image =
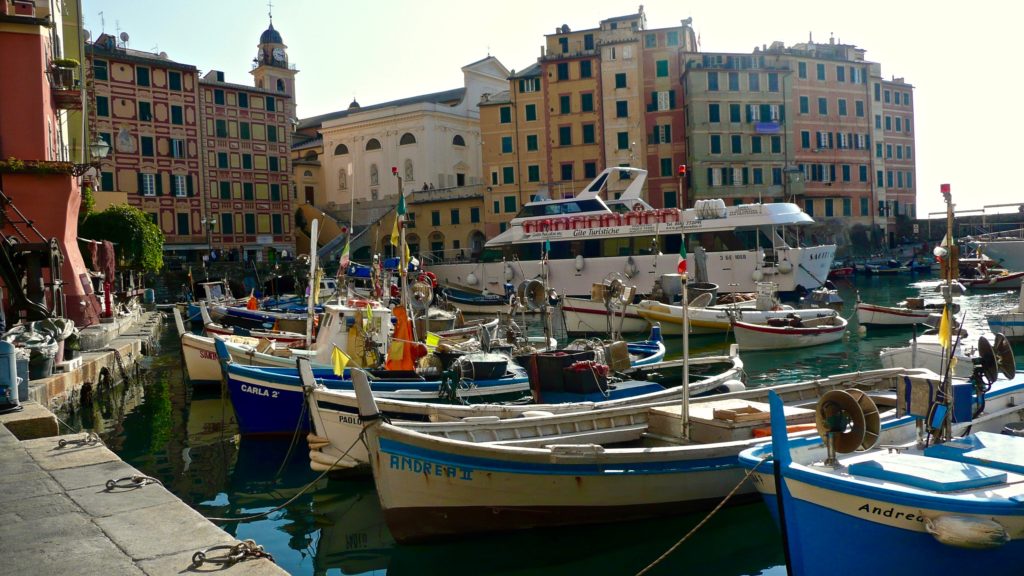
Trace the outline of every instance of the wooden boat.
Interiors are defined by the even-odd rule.
[[[910,267],[902,264],[895,260],[891,260],[881,263],[869,263],[863,265],[863,270],[866,275],[891,275],[908,272],[910,271]]]
[[[301,333],[270,329],[248,329],[235,326],[227,326],[214,322],[210,316],[205,303],[200,303],[199,307],[205,331],[210,336],[218,335],[227,336],[231,335],[252,337],[258,340],[263,339],[281,343],[287,346],[296,345],[304,345],[306,335]]]
[[[926,323],[930,315],[942,312],[943,303],[926,303],[922,298],[909,298],[893,307],[884,306],[860,302],[857,303],[857,317],[860,325],[890,326],[910,326],[916,324]],[[954,312],[958,311],[960,307],[956,306]]]
[[[767,388],[714,397],[689,405],[689,439],[680,439],[680,405],[676,402],[507,419],[471,419],[456,423],[388,424],[370,391],[369,380],[358,374],[353,378],[374,478],[389,530],[402,543],[469,533],[625,520],[713,507],[738,484],[738,502],[753,495],[753,487],[745,483],[736,456],[740,450],[760,443],[767,423],[767,405],[753,399],[766,397]],[[828,390],[858,387],[882,394],[915,373],[934,378],[935,374],[888,370],[835,376],[813,382],[779,386],[780,393],[794,403],[818,396]],[[814,420],[814,410],[792,405],[786,408],[787,424],[804,428]]]
[[[678,404],[682,394],[681,378],[675,378],[676,385],[662,388],[643,388],[630,384],[629,396],[622,394],[620,398],[602,398],[597,401],[577,401],[552,404],[448,404],[404,401],[378,395],[376,401],[383,414],[394,421],[431,422],[476,421],[483,419],[513,418],[534,415],[586,412],[599,409],[660,403]],[[362,425],[358,419],[358,405],[354,394],[348,390],[331,389],[310,380],[303,382],[312,388],[309,398],[309,410],[312,417],[315,438],[310,440],[309,460],[313,469],[319,471],[329,468],[346,468],[366,466],[368,462],[366,447],[363,443],[354,444],[362,433]],[[728,355],[690,358],[691,377],[689,389],[691,396],[708,395],[724,390],[735,393],[742,391],[743,362],[739,359],[736,344],[731,344]],[[634,378],[647,368],[640,367],[627,374]],[[706,369],[718,366],[718,370],[710,371]],[[669,363],[682,363],[680,359]]]
[[[688,312],[691,334],[705,334],[730,331],[732,319],[740,319],[754,324],[765,323],[770,319],[796,316],[809,319],[835,315],[835,311],[827,308],[794,309],[790,306],[783,306],[776,310],[757,310],[753,301],[735,304],[700,307],[690,306]],[[677,336],[682,334],[682,307],[648,300],[644,300],[636,305],[638,314],[649,322],[661,323],[664,334]]]
[[[1010,272],[1005,270],[995,269],[991,269],[986,274],[976,277],[962,277],[959,279],[960,283],[969,288],[976,289],[998,289],[1017,288],[1021,286],[1022,279],[1024,279],[1024,271],[1020,272]]]
[[[854,266],[841,266],[837,267],[831,268],[828,275],[828,279],[832,279],[845,278],[851,277],[855,275],[855,270]]]
[[[799,348],[819,345],[834,342],[842,339],[848,324],[846,320],[834,312],[831,316],[822,317],[805,320],[795,319],[788,322],[784,319],[770,320],[768,324],[755,324],[739,321],[734,321],[733,328],[736,340],[742,350],[766,350]]]
[[[193,294],[182,306],[182,311],[185,315],[184,320],[193,324],[202,324],[202,319],[199,307],[200,301],[210,306],[217,306],[221,305],[232,306],[245,305],[246,299],[235,297],[232,293],[227,280],[213,281],[201,282],[196,284],[199,294]]]
[[[622,334],[637,333],[647,331],[650,325],[646,319],[639,315],[635,304],[627,304],[623,310],[609,312],[608,308],[604,302],[590,299],[573,297],[563,297],[560,306],[566,331],[569,335],[584,334],[608,334],[616,331]]]
[[[507,312],[509,308],[509,303],[506,297],[496,294],[475,294],[449,287],[445,287],[441,291],[442,297],[465,314],[497,314],[501,312]]]
[[[1014,339],[1020,339],[1024,338],[1024,285],[1022,285],[1018,305],[1016,309],[1007,312],[995,314],[988,316],[988,323],[991,330],[995,333],[1003,333],[1007,338]]]
[[[238,306],[214,306],[208,308],[211,318],[221,324],[251,329],[286,329],[291,328],[304,330],[306,323],[306,313],[279,312],[260,310],[251,310]]]
[[[986,382],[966,384],[966,408],[958,419],[956,402],[951,407],[935,399],[935,380],[908,379],[905,393],[897,397],[897,406],[905,415],[892,422],[880,422],[878,408],[868,396],[829,394],[817,406],[819,436],[795,439],[787,437],[782,401],[772,397],[772,443],[742,452],[738,460],[754,474],[754,482],[782,529],[791,573],[810,576],[850,573],[895,576],[908,574],[967,574],[984,565],[986,574],[1008,575],[1020,573],[1019,559],[1024,552],[1024,506],[1024,438],[1000,432],[1007,426],[1019,426],[1024,410],[1017,399],[1023,387],[1019,381],[986,383],[991,386],[980,405],[972,389],[985,390]],[[931,436],[935,407],[952,413],[952,436],[946,443]],[[844,429],[831,430],[830,423],[842,419]]]

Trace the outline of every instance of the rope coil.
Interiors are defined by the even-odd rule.
[[[217,545],[197,552],[192,556],[192,568],[199,568],[205,563],[229,566],[251,558],[265,558],[275,563],[272,555],[264,550],[264,546],[256,544],[251,538],[234,544]],[[211,554],[218,551],[225,551],[221,554]]]
[[[142,475],[134,475],[115,479],[111,479],[106,482],[105,487],[108,492],[117,488],[129,490],[137,489],[150,484],[157,484],[163,486],[162,482],[158,479],[153,477]]]

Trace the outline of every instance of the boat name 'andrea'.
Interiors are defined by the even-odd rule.
[[[473,469],[440,464],[406,456],[390,455],[389,467],[392,469],[404,471],[408,471],[419,474],[430,475],[441,477],[454,478],[465,481],[472,480]]]
[[[899,519],[903,518],[911,522],[924,522],[925,518],[919,514],[901,511],[897,511],[895,507],[883,508],[876,506],[871,506],[870,503],[865,503],[857,509],[860,512],[865,512],[872,515],[880,516],[886,518]]]
[[[277,398],[279,393],[278,391],[265,389],[254,385],[241,384],[240,388],[242,392],[248,393],[271,398]]]

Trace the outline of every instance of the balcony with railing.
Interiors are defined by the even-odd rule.
[[[79,64],[75,61],[73,67],[70,60],[67,65],[63,65],[63,60],[54,63],[47,74],[50,80],[51,94],[57,108],[69,110],[82,110],[82,97],[80,80],[75,77],[75,69]]]
[[[470,199],[483,198],[484,188],[482,184],[477,184],[473,185],[448,187],[444,188],[434,188],[414,190],[409,197],[409,204],[419,204]]]

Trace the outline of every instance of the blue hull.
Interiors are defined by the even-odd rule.
[[[247,435],[266,435],[292,433],[298,428],[302,431],[309,431],[308,408],[303,415],[304,395],[300,386],[289,389],[266,387],[249,383],[245,383],[229,378],[228,385],[231,402],[234,408],[240,433]]]
[[[830,509],[793,498],[787,498],[785,503],[793,573],[803,576],[850,574],[864,573],[873,576],[906,576],[910,574],[971,574],[981,572],[988,574],[1021,574],[1020,560],[1024,554],[1024,541],[1013,541],[998,548],[987,550],[973,550],[943,545],[927,532],[915,532],[857,519]],[[777,520],[777,507],[773,502],[770,507]],[[871,560],[865,564],[865,556],[869,556]]]

